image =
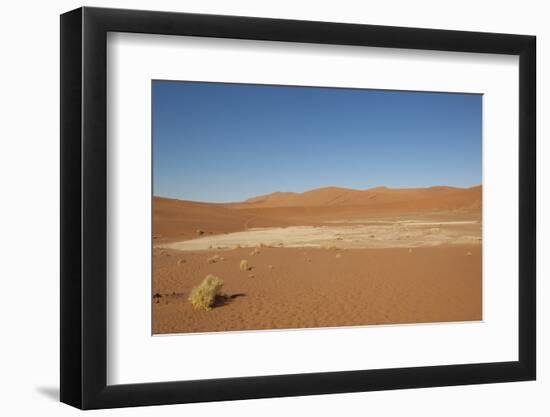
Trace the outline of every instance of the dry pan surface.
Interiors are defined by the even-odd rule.
[[[414,220],[405,221],[377,221],[364,224],[347,224],[343,222],[322,226],[297,226],[266,228],[253,228],[249,230],[219,235],[207,236],[196,239],[157,245],[158,247],[185,251],[206,250],[215,248],[220,249],[230,249],[238,246],[245,247],[252,247],[262,245],[268,246],[293,248],[302,247],[315,247],[319,248],[335,246],[339,248],[386,248],[434,246],[444,244],[466,244],[479,243],[481,239],[480,221],[450,221],[430,222]]]

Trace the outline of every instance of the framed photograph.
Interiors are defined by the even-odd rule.
[[[182,403],[533,380],[536,374],[536,248],[535,37],[531,36],[227,16],[92,8],[85,7],[61,15],[61,401],[82,409]]]

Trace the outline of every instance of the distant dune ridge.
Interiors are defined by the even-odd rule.
[[[154,237],[159,241],[188,240],[196,237],[201,233],[214,234],[235,232],[257,227],[281,227],[297,225],[318,225],[328,221],[339,220],[343,218],[351,220],[368,216],[392,215],[416,213],[430,213],[442,211],[464,211],[481,213],[482,195],[482,185],[469,188],[459,188],[443,186],[396,189],[381,187],[364,190],[359,190],[337,187],[319,188],[301,193],[287,192],[278,192],[252,198],[242,202],[228,203],[207,203],[155,197],[153,201],[154,219]]]
[[[304,207],[319,206],[356,206],[410,208],[450,209],[459,209],[463,208],[474,209],[481,207],[482,187],[480,185],[469,188],[459,188],[444,186],[437,186],[426,188],[413,188],[393,189],[385,187],[380,187],[364,190],[359,190],[337,187],[324,187],[300,193],[286,192],[277,192],[262,196],[254,197],[234,206],[239,208],[262,207],[295,207],[300,206]]]

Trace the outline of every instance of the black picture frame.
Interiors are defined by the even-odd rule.
[[[92,8],[84,7],[61,15],[61,319],[61,401],[82,409],[89,409],[291,396],[534,380],[536,376],[536,118],[536,38],[531,36],[364,25],[163,12]],[[106,262],[107,228],[107,180],[106,41],[108,32],[121,32],[346,45],[518,55],[519,59],[519,354],[519,361],[334,372],[117,385],[107,386],[107,284]]]

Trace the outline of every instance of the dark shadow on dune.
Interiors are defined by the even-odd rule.
[[[217,296],[215,302],[213,306],[214,308],[226,306],[226,305],[230,304],[236,299],[240,297],[244,297],[247,295],[243,293],[234,293],[236,294],[221,296]]]
[[[60,393],[59,387],[53,386],[48,386],[46,387],[36,387],[36,391],[51,400],[55,401],[59,401]]]

